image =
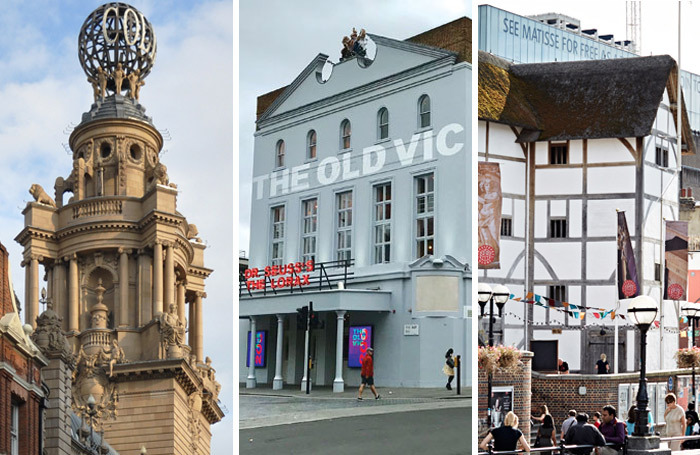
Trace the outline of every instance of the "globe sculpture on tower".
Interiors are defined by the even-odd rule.
[[[68,176],[55,178],[53,199],[38,183],[29,188],[35,199],[24,208],[25,226],[16,239],[24,248],[26,319],[45,340],[61,340],[44,345],[66,347],[70,373],[63,370],[61,390],[71,390],[71,397],[64,403],[104,435],[116,451],[129,451],[138,441],[151,440],[150,454],[209,454],[210,427],[224,416],[217,399],[220,389],[211,360],[203,353],[203,307],[206,296],[205,281],[213,271],[204,266],[205,243],[200,239],[198,231],[177,208],[178,187],[170,181],[160,155],[164,139],[137,99],[145,77],[151,72],[156,54],[156,38],[152,26],[138,10],[126,4],[114,2],[102,5],[88,16],[79,34],[79,60],[94,90],[95,100],[68,137],[73,161]],[[43,276],[53,314],[39,316],[39,282]],[[48,329],[60,329],[61,337]]]
[[[140,88],[144,84],[144,80],[151,70],[156,57],[157,45],[156,37],[151,25],[141,12],[124,3],[112,2],[97,8],[86,20],[81,29],[79,36],[79,60],[84,71],[93,87],[95,101],[105,98],[109,92],[116,95],[121,95],[123,90],[127,90],[127,96],[138,101]]]

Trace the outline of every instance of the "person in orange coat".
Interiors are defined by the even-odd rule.
[[[381,397],[376,390],[373,377],[374,373],[373,364],[373,348],[367,348],[367,354],[362,361],[361,373],[361,377],[362,381],[359,390],[358,400],[363,400],[362,395],[365,385],[369,386],[376,399],[380,399]]]

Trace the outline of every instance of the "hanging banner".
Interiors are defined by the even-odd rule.
[[[498,163],[486,162],[478,162],[478,269],[500,269],[500,245],[501,213],[502,201],[500,168]]]
[[[688,221],[666,221],[665,252],[665,281],[664,300],[687,301],[688,254]]]
[[[372,346],[372,326],[350,326],[349,329],[348,356],[348,367],[353,368],[358,368],[362,366],[362,361],[367,353],[367,349]]]
[[[256,339],[254,348],[254,353],[255,367],[259,367],[264,368],[266,365],[266,347],[267,331],[256,331]],[[247,341],[246,356],[246,367],[249,367],[250,361],[248,353],[250,352],[250,345],[251,333],[252,332],[248,331]]]
[[[624,211],[617,211],[618,220],[617,239],[617,275],[618,297],[619,300],[636,297],[639,293],[640,287],[636,267],[636,263],[627,225]]]

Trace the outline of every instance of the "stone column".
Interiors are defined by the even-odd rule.
[[[51,300],[55,308],[56,302],[55,293],[56,285],[55,287],[56,282],[54,270],[56,267],[56,262],[52,265],[45,264],[44,269],[45,269],[46,291],[46,297]]]
[[[118,311],[119,316],[118,327],[124,327],[129,325],[128,317],[129,295],[129,278],[128,255],[131,251],[123,248],[119,248],[119,313]]]
[[[191,353],[194,354],[196,353],[196,331],[197,327],[196,314],[196,300],[190,302],[189,307],[188,336],[188,343],[191,349]]]
[[[44,258],[36,255],[31,255],[30,261],[27,265],[28,283],[26,294],[26,318],[25,322],[35,328],[36,328],[36,319],[39,314],[39,285],[38,281],[39,277],[39,260]]]
[[[138,281],[138,287],[140,291],[138,293],[139,316],[140,320],[136,323],[140,326],[151,320],[153,316],[153,308],[156,306],[152,303],[154,300],[153,287],[151,272],[151,259],[146,250],[138,249],[138,266],[139,270]]]
[[[164,273],[165,275],[165,281],[164,286],[165,290],[164,301],[164,311],[169,311],[170,304],[175,304],[174,294],[175,286],[174,259],[174,246],[171,242],[166,244]]]
[[[343,372],[343,347],[344,325],[344,317],[347,311],[336,311],[337,319],[336,344],[336,372],[333,384],[333,389],[334,393],[340,393],[344,391],[344,382],[342,374]]]
[[[280,314],[277,314],[277,334],[276,353],[276,357],[275,376],[273,380],[273,390],[281,390],[283,387],[282,366],[283,364],[283,348],[284,330],[283,326],[284,322],[284,315]]]
[[[185,307],[186,303],[185,301],[186,287],[184,281],[179,281],[177,285],[177,311],[178,317],[183,324],[184,324],[186,320],[185,314]]]
[[[154,268],[153,277],[153,316],[163,312],[163,258],[162,243],[157,240],[154,245],[154,255],[153,264]]]
[[[78,270],[77,257],[75,254],[70,257],[69,268],[69,273],[68,284],[69,288],[68,292],[69,296],[68,301],[68,330],[77,332],[79,329],[79,278]]]
[[[202,299],[206,297],[206,293],[202,292],[197,292],[195,302],[195,317],[196,321],[195,342],[196,346],[195,351],[197,362],[199,363],[203,362],[203,322]]]
[[[256,327],[256,320],[254,316],[250,316],[250,335],[249,350],[247,354],[249,363],[249,371],[246,382],[246,388],[256,388],[255,361],[255,349]]]
[[[54,310],[65,319],[67,316],[66,309],[67,311],[66,278],[66,266],[67,258],[57,258],[54,267],[53,306]]]

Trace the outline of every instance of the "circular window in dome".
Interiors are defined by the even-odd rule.
[[[132,144],[129,149],[131,159],[138,162],[141,161],[142,155],[142,151],[141,147],[137,144]]]
[[[103,142],[100,147],[100,155],[102,159],[108,159],[112,152],[112,148],[110,144],[107,142]]]

